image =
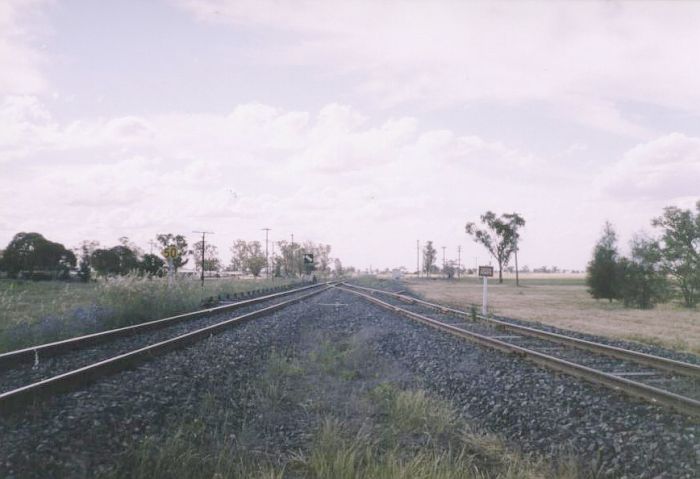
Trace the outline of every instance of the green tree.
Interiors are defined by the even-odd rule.
[[[178,255],[173,261],[173,266],[175,271],[187,264],[189,260],[188,255],[192,253],[188,248],[188,243],[185,237],[181,235],[174,235],[170,233],[165,234],[157,234],[156,239],[163,249],[173,245],[177,248]]]
[[[662,216],[652,220],[652,225],[662,229],[661,244],[661,254],[664,270],[675,278],[681,291],[685,307],[695,307],[700,299],[700,200],[696,204],[697,213],[694,214],[692,210],[684,210],[673,206],[665,208]]]
[[[517,213],[503,214],[498,218],[492,211],[488,211],[479,218],[486,228],[481,229],[477,228],[475,224],[471,222],[467,223],[465,229],[467,234],[473,237],[474,241],[483,245],[494,258],[497,262],[499,267],[499,283],[503,282],[502,274],[503,268],[507,266],[511,256],[516,250],[518,246],[519,235],[518,230],[525,224],[525,220]]]
[[[210,243],[205,243],[204,248],[204,262],[202,262],[202,241],[198,241],[193,246],[193,256],[195,260],[195,266],[196,270],[201,271],[203,266],[204,271],[219,271],[221,268],[221,264],[218,255],[218,250],[216,246]]]
[[[247,242],[247,251],[244,266],[254,277],[258,277],[265,266],[266,262],[266,257],[259,241]]]
[[[433,242],[428,240],[423,250],[423,271],[429,276],[435,267],[435,263],[437,255],[437,252],[433,246]]]
[[[166,268],[165,261],[158,256],[154,254],[145,254],[141,260],[139,264],[139,270],[149,276],[155,276],[162,277]]]
[[[636,236],[631,243],[631,258],[621,258],[618,263],[619,293],[625,305],[645,309],[653,308],[656,304],[665,300],[668,295],[668,284],[665,273],[661,265],[661,251],[657,241]]]
[[[236,239],[230,249],[232,255],[231,258],[230,269],[233,271],[237,271],[244,272],[245,270],[248,257],[248,244],[244,239]]]
[[[587,267],[587,274],[586,281],[589,288],[589,293],[596,299],[604,298],[610,301],[619,298],[618,264],[617,237],[612,225],[607,221],[604,226],[603,233],[594,249],[593,256]]]
[[[344,272],[343,266],[341,261],[339,258],[335,258],[334,261],[334,275],[338,277],[339,277],[343,276]]]
[[[88,282],[92,275],[92,270],[90,260],[92,253],[98,248],[99,244],[97,241],[92,241],[86,240],[81,242],[80,246],[74,249],[79,253],[78,270],[78,276],[82,282]]]
[[[70,269],[76,266],[76,258],[73,252],[65,248],[62,244],[50,241],[38,233],[32,232],[28,233],[20,232],[15,235],[4,251],[1,266],[7,273],[9,277],[14,278],[20,275],[25,275],[30,278],[38,278],[37,273],[43,273],[47,278],[62,279],[68,277]]]
[[[139,262],[137,252],[126,246],[121,244],[108,249],[97,249],[93,251],[90,257],[90,264],[100,276],[125,275],[134,270],[139,270]]]

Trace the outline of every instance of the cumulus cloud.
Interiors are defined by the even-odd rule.
[[[252,27],[273,32],[266,42],[253,47],[255,57],[276,65],[287,63],[311,65],[336,75],[360,76],[358,91],[371,96],[383,106],[411,103],[433,107],[485,100],[506,104],[531,103],[551,105],[554,114],[585,125],[632,137],[648,137],[651,133],[621,106],[626,102],[638,102],[687,111],[700,112],[700,70],[695,67],[695,46],[700,44],[700,4],[651,2],[640,4],[589,2],[570,3],[456,2],[323,2],[315,1],[293,2],[218,0],[183,0],[176,2],[201,21],[231,24],[233,28]]]
[[[35,34],[22,24],[24,19],[36,13],[37,7],[46,2],[36,0],[6,0],[0,3],[0,72],[0,95],[34,94],[45,90],[47,83],[40,71],[43,56],[35,45]]]
[[[180,231],[223,223],[243,237],[246,231],[258,231],[262,218],[283,228],[324,236],[313,239],[345,244],[357,228],[368,232],[378,224],[414,227],[426,217],[437,222],[470,195],[487,194],[497,185],[508,184],[508,173],[535,182],[548,180],[532,170],[547,163],[534,155],[476,136],[445,130],[425,130],[414,117],[391,117],[377,123],[347,105],[329,104],[316,111],[288,111],[256,103],[236,106],[230,113],[133,116],[62,122],[55,120],[42,103],[34,98],[20,98],[5,104],[0,113],[5,124],[18,126],[17,132],[2,138],[1,158],[7,173],[0,191],[0,201],[13,210],[2,230],[7,237],[21,229],[37,229],[37,218],[55,218],[46,224],[74,235],[85,234],[84,220],[94,225],[89,236],[104,240],[129,232],[135,239],[152,236],[159,229],[175,225]]]
[[[656,199],[669,201],[690,196],[697,196],[700,191],[700,138],[687,136],[679,133],[672,133],[649,142],[637,145],[626,153],[622,159],[603,172],[597,181],[598,186],[606,195],[631,200]]]

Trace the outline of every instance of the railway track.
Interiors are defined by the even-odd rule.
[[[106,375],[126,369],[141,361],[147,360],[165,352],[183,347],[249,320],[275,312],[333,287],[330,283],[322,283],[289,290],[149,322],[22,349],[0,354],[0,413],[11,411],[43,399],[57,393],[77,388]],[[230,318],[229,312],[243,310],[242,314]]]
[[[341,283],[342,288],[380,306],[420,322],[490,348],[513,354],[548,368],[575,376],[616,390],[658,405],[662,405],[691,416],[700,417],[700,366],[584,340],[473,314],[397,293],[345,283]]]

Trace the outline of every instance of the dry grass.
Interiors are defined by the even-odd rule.
[[[680,351],[700,353],[700,311],[686,309],[674,303],[660,305],[651,310],[626,309],[619,302],[595,301],[587,292],[583,277],[579,275],[521,275],[521,287],[516,287],[513,280],[509,279],[498,285],[497,279],[489,281],[489,311],[495,314],[513,318],[540,322],[562,328],[615,338],[630,340],[659,345]],[[405,279],[407,286],[427,299],[468,310],[470,304],[482,305],[482,283],[474,277],[458,281]]]
[[[171,315],[200,309],[205,298],[288,284],[291,280],[276,280],[220,279],[206,281],[203,289],[197,280],[180,278],[169,287],[167,279],[150,279],[129,275],[105,280],[87,283],[51,281],[36,282],[4,280],[0,281],[0,352],[9,350],[160,318]]]

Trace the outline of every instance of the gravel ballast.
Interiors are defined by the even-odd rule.
[[[353,334],[366,330],[367,347],[402,376],[458,406],[464,418],[505,438],[512,447],[552,457],[568,451],[599,471],[602,477],[696,478],[700,453],[700,429],[697,423],[684,416],[534,366],[515,357],[493,352],[383,310],[352,294],[334,289],[196,344],[102,380],[84,390],[59,396],[29,410],[0,419],[0,477],[91,477],[118,464],[121,454],[146,434],[158,434],[173,420],[193,414],[205,399],[214,397],[243,418],[251,406],[244,393],[260,374],[262,365],[272,351],[298,351],[310,343],[304,339],[313,331],[338,330]],[[280,432],[267,438],[273,449],[285,450],[303,447],[303,422],[281,419]],[[343,306],[327,306],[336,302]]]

